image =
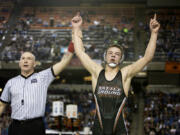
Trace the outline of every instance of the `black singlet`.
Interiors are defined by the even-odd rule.
[[[93,135],[127,135],[127,133],[124,121],[123,114],[123,109],[127,99],[124,92],[122,84],[122,78],[121,71],[119,70],[114,79],[110,81],[106,80],[105,75],[105,70],[102,70],[99,75],[97,82],[97,85],[95,90],[94,95],[96,106],[96,115],[93,128]]]

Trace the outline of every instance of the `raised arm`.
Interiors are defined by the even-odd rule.
[[[82,32],[80,28],[82,24],[82,18],[78,15],[76,16],[72,19],[73,33],[72,37],[73,37],[74,46],[76,54],[85,68],[89,71],[90,74],[94,76],[95,75],[97,77],[99,73],[102,68],[102,66],[96,63],[85,53],[83,44],[82,39]]]
[[[68,65],[72,58],[74,50],[74,46],[72,42],[69,44],[68,50],[63,56],[63,57],[60,62],[59,62],[54,65],[53,66],[53,70],[55,75],[57,75],[61,72],[62,72],[63,69]]]
[[[122,69],[125,73],[127,78],[128,77],[132,78],[134,76],[144,68],[153,58],[155,51],[156,47],[156,43],[159,29],[160,28],[160,24],[157,22],[156,18],[156,14],[155,14],[153,19],[150,20],[150,24],[149,25],[151,32],[151,36],[147,47],[145,53],[143,57],[136,62]]]

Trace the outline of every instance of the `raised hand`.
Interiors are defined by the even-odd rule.
[[[73,29],[72,30],[72,41],[74,44],[74,35],[76,32],[76,35],[82,39],[83,35],[82,37],[82,32],[80,28],[82,24],[82,19],[79,12],[76,14],[76,17],[75,15],[71,21]]]
[[[149,26],[151,31],[152,32],[157,33],[159,31],[160,25],[158,21],[156,19],[156,14],[154,14],[154,18],[151,18]]]
[[[78,12],[76,16],[75,15],[71,21],[73,29],[80,28],[82,24],[82,22],[83,22],[79,12]]]

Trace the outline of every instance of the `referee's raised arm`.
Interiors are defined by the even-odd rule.
[[[68,65],[72,58],[74,51],[74,45],[71,41],[68,47],[68,50],[63,56],[60,62],[59,62],[52,66],[54,67],[52,67],[55,77],[57,75]]]

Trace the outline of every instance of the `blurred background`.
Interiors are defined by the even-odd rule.
[[[180,1],[176,0],[0,0],[0,95],[3,90],[5,83],[11,78],[19,74],[18,62],[21,55],[24,51],[30,51],[34,53],[36,57],[38,65],[35,70],[38,72],[51,66],[62,58],[63,54],[67,51],[67,47],[71,39],[71,19],[79,10],[83,19],[83,42],[87,53],[93,60],[100,64],[103,62],[103,52],[110,42],[119,43],[125,48],[125,60],[121,66],[125,66],[134,62],[143,56],[150,36],[149,23],[155,12],[161,25],[158,37],[156,53],[152,62],[145,67],[143,71],[138,74],[133,79],[128,101],[124,110],[125,114],[126,123],[129,135],[180,135],[180,8]],[[74,56],[70,64],[55,80],[49,87],[44,121],[46,129],[46,134],[56,135],[61,134],[92,134],[91,130],[95,114],[95,106],[93,96],[91,89],[91,76],[82,66],[79,60]],[[11,109],[8,105],[0,119],[0,135],[7,135],[8,126],[11,121],[10,116]],[[72,109],[74,112],[71,116]]]

